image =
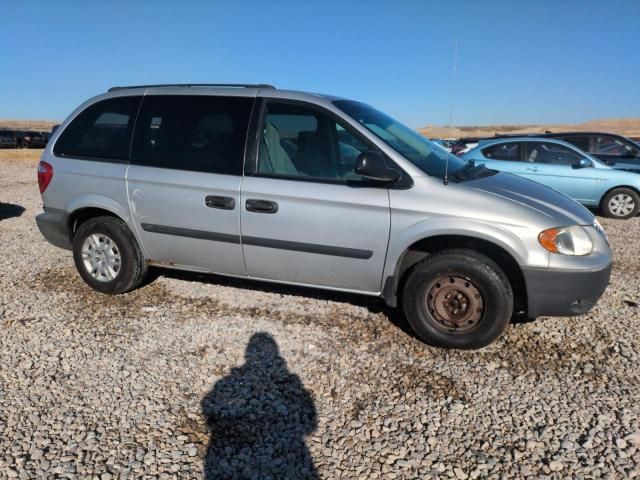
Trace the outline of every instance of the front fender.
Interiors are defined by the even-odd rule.
[[[458,217],[440,217],[423,220],[398,233],[392,232],[391,238],[393,239],[389,246],[383,274],[384,295],[387,299],[390,293],[388,289],[393,288],[393,295],[395,295],[395,284],[399,279],[395,278],[398,266],[409,247],[420,240],[442,236],[458,236],[479,239],[493,244],[500,247],[511,255],[519,266],[535,266],[543,268],[549,267],[549,255],[537,242],[537,232],[532,232],[530,228],[517,225],[510,226],[519,233],[517,234],[501,225],[475,220],[465,219]],[[393,284],[388,286],[388,279],[394,279]],[[535,247],[527,247],[533,240]]]

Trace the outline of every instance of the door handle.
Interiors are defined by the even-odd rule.
[[[260,213],[275,214],[278,210],[278,204],[272,201],[257,199],[247,199],[245,205],[246,210],[251,212]]]
[[[235,202],[234,198],[230,197],[220,196],[205,196],[205,204],[207,207],[228,210],[233,210],[235,207]]]
[[[537,167],[526,167],[526,170],[532,171],[537,173],[538,169]]]

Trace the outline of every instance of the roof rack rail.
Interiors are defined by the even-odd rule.
[[[141,88],[170,87],[218,87],[241,88],[256,88],[275,89],[274,86],[266,84],[226,84],[222,83],[218,84],[197,83],[193,84],[157,84],[143,85],[121,86],[109,87],[108,92],[124,89]]]

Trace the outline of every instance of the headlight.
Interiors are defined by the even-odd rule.
[[[593,244],[588,234],[584,228],[580,226],[565,227],[553,228],[541,232],[538,237],[540,244],[547,250],[553,253],[576,256],[589,255],[593,249]]]
[[[608,238],[604,229],[597,219],[594,219],[594,225],[593,225],[596,230],[603,235],[604,238],[608,245]]]

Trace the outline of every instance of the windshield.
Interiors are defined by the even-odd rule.
[[[404,125],[385,114],[363,103],[347,100],[339,100],[333,102],[337,107],[369,130],[427,174],[444,179],[445,167],[448,157],[448,174],[452,175],[464,166],[466,162],[433,143],[416,131]]]

